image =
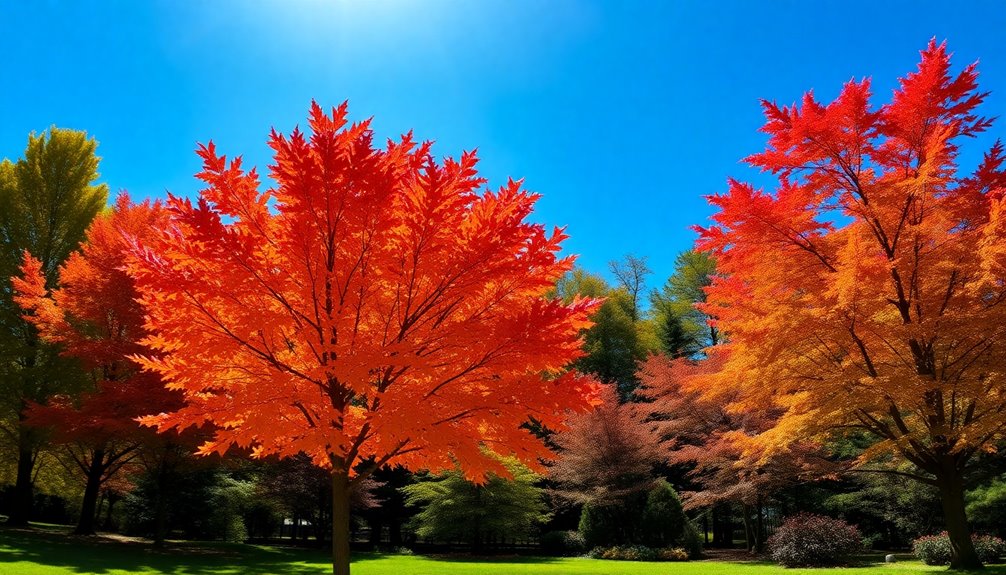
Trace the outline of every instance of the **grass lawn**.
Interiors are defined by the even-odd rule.
[[[330,572],[327,556],[320,551],[233,544],[175,544],[162,551],[152,549],[149,544],[116,541],[104,538],[77,538],[66,535],[62,528],[16,530],[0,528],[0,575],[81,575],[85,574],[204,575],[244,574],[255,575],[321,575]],[[876,564],[864,567],[831,569],[784,569],[764,562],[716,561],[699,561],[683,563],[655,563],[623,562],[583,559],[528,558],[522,557],[491,559],[458,557],[444,558],[359,554],[353,560],[353,575],[701,575],[887,575],[946,572],[945,568],[931,567],[908,561],[890,565]],[[1006,575],[1006,566],[994,566],[983,571],[984,575]]]

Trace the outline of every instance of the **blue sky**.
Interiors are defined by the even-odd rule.
[[[311,98],[329,107],[348,99],[354,118],[374,117],[374,128],[382,139],[414,128],[418,138],[436,140],[435,153],[449,156],[477,146],[483,173],[494,187],[513,175],[544,196],[533,218],[548,225],[565,225],[571,237],[566,246],[588,270],[606,273],[607,261],[632,253],[649,258],[654,288],[672,272],[674,257],[695,239],[688,226],[703,223],[711,212],[701,196],[724,190],[727,176],[763,180],[738,160],[764,147],[758,100],[764,98],[790,104],[811,87],[821,99],[831,99],[849,77],[872,76],[877,97],[887,98],[897,77],[913,69],[928,38],[947,39],[958,66],[979,59],[983,87],[994,91],[983,110],[990,116],[1006,112],[1006,0],[954,2],[639,1],[511,0],[291,0],[119,2],[0,1],[0,52],[5,55],[0,86],[0,156],[20,156],[28,133],[55,125],[87,130],[100,141],[102,180],[137,197],[197,193],[195,143],[213,139],[227,155],[241,154],[264,172],[269,160],[265,139],[271,126],[285,132],[304,121]],[[1006,133],[1001,123],[978,146]]]

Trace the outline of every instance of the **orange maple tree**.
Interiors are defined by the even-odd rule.
[[[869,80],[847,82],[835,101],[822,105],[809,92],[798,106],[782,107],[765,101],[767,149],[747,161],[778,176],[778,187],[771,194],[732,180],[727,194],[709,198],[718,209],[713,226],[700,230],[699,249],[715,250],[721,276],[708,290],[708,308],[729,340],[730,355],[722,370],[704,379],[704,386],[725,386],[740,390],[736,404],[746,409],[777,407],[784,411],[774,426],[759,435],[760,444],[769,448],[841,428],[855,428],[874,435],[879,441],[861,457],[864,464],[878,457],[899,457],[915,465],[914,477],[940,488],[955,568],[979,565],[969,536],[963,496],[967,479],[986,451],[995,450],[1006,428],[1006,383],[1001,366],[1006,362],[1006,277],[1000,264],[1003,248],[1002,205],[1006,186],[1002,146],[996,143],[976,172],[967,176],[958,166],[958,143],[989,128],[992,122],[975,111],[986,96],[978,88],[975,64],[954,75],[946,47],[933,42],[924,51],[917,71],[902,78],[889,103],[872,106]]]
[[[138,424],[136,419],[151,412],[178,407],[180,396],[166,389],[157,374],[143,371],[129,356],[146,351],[139,342],[146,336],[142,309],[137,301],[132,279],[123,270],[128,252],[127,238],[144,238],[165,222],[165,214],[158,204],[132,204],[125,195],[120,195],[113,209],[97,217],[87,230],[84,243],[79,251],[72,253],[59,270],[59,286],[49,294],[41,262],[30,254],[25,253],[21,277],[12,279],[16,294],[14,299],[25,311],[25,318],[35,325],[43,339],[62,344],[62,353],[79,359],[94,385],[78,396],[55,396],[46,405],[32,404],[27,421],[32,426],[52,428],[55,441],[64,445],[66,452],[84,475],[85,487],[76,534],[93,534],[97,501],[101,489],[127,464],[137,456],[144,442],[157,441],[156,434]]]
[[[595,397],[593,380],[562,368],[581,354],[579,336],[598,302],[580,298],[569,304],[543,297],[573,262],[557,256],[564,233],[525,221],[538,197],[511,180],[497,191],[481,190],[474,152],[436,162],[427,143],[417,145],[410,134],[375,148],[369,121],[347,125],[345,103],[328,115],[315,103],[309,117],[310,133],[271,134],[273,188],[260,192],[257,173],[218,155],[212,143],[197,150],[205,165],[198,177],[208,184],[196,202],[171,196],[167,201],[170,222],[156,239],[136,248],[129,270],[138,285],[151,334],[144,342],[158,354],[137,359],[185,395],[185,407],[144,420],[163,430],[211,422],[217,426],[214,438],[201,447],[201,453],[223,452],[232,446],[249,448],[254,456],[308,454],[317,465],[331,469],[333,488],[333,571],[349,572],[349,491],[377,468],[391,464],[439,471],[460,465],[471,479],[506,472],[491,453],[517,457],[535,468],[550,452],[522,426],[530,417],[551,428],[562,428],[566,411],[588,409]]]

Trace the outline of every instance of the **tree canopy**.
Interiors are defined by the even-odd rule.
[[[1006,359],[1003,276],[996,262],[1003,245],[1000,221],[1004,194],[1003,147],[996,143],[974,174],[961,173],[957,162],[960,142],[991,127],[991,121],[976,112],[986,95],[978,89],[976,65],[954,74],[946,47],[932,42],[923,54],[917,71],[902,78],[889,103],[875,108],[868,79],[847,82],[835,101],[822,105],[809,92],[798,106],[784,107],[765,101],[767,148],[746,161],[779,177],[775,191],[766,192],[733,180],[727,193],[708,198],[717,209],[712,227],[700,228],[699,249],[714,251],[719,274],[708,289],[706,309],[726,335],[730,354],[722,370],[701,382],[705,388],[730,387],[741,391],[734,408],[754,411],[775,406],[784,412],[775,425],[758,436],[764,446],[780,446],[837,429],[859,428],[880,440],[862,455],[864,465],[877,455],[893,453],[915,465],[917,478],[940,486],[957,568],[979,564],[968,534],[962,491],[977,454],[996,447],[1006,428],[1006,388],[1000,367]]]
[[[207,184],[196,203],[172,196],[165,202],[170,224],[155,240],[137,248],[129,270],[136,281],[152,335],[143,342],[155,352],[137,359],[185,396],[184,408],[145,419],[162,430],[215,423],[215,438],[201,447],[201,453],[223,452],[232,446],[250,449],[254,456],[308,454],[317,465],[332,469],[337,573],[348,573],[348,490],[376,469],[391,463],[414,469],[445,470],[460,465],[468,478],[479,479],[488,471],[507,474],[494,455],[514,456],[535,468],[550,452],[522,426],[530,417],[553,429],[562,429],[567,411],[583,411],[596,402],[593,379],[562,368],[581,355],[580,333],[599,301],[579,297],[568,303],[544,297],[573,261],[557,255],[565,235],[525,221],[538,197],[511,180],[497,191],[481,190],[473,152],[437,163],[428,143],[416,145],[409,134],[375,149],[369,121],[348,125],[346,104],[327,114],[313,103],[309,121],[311,133],[273,134],[268,142],[276,154],[270,174],[278,186],[262,193],[255,170],[242,171],[240,158],[228,162],[211,144],[198,149],[205,166],[199,177]]]

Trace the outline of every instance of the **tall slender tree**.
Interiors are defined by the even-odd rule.
[[[30,134],[24,156],[16,161],[0,160],[0,431],[17,447],[18,461],[13,507],[8,523],[25,526],[32,514],[33,474],[41,445],[41,434],[26,424],[28,406],[34,402],[42,402],[71,383],[75,376],[72,367],[60,359],[54,346],[40,341],[35,327],[21,317],[22,310],[14,301],[10,278],[18,274],[23,252],[28,251],[39,260],[41,272],[48,287],[55,287],[60,266],[79,245],[90,222],[106,204],[108,192],[106,184],[97,184],[99,159],[96,155],[97,142],[83,132],[53,127],[40,135]]]
[[[627,293],[629,301],[628,311],[630,318],[634,323],[642,318],[642,306],[640,300],[644,293],[646,277],[652,273],[646,262],[646,258],[628,254],[622,261],[609,261],[609,269],[616,278],[620,287]]]

